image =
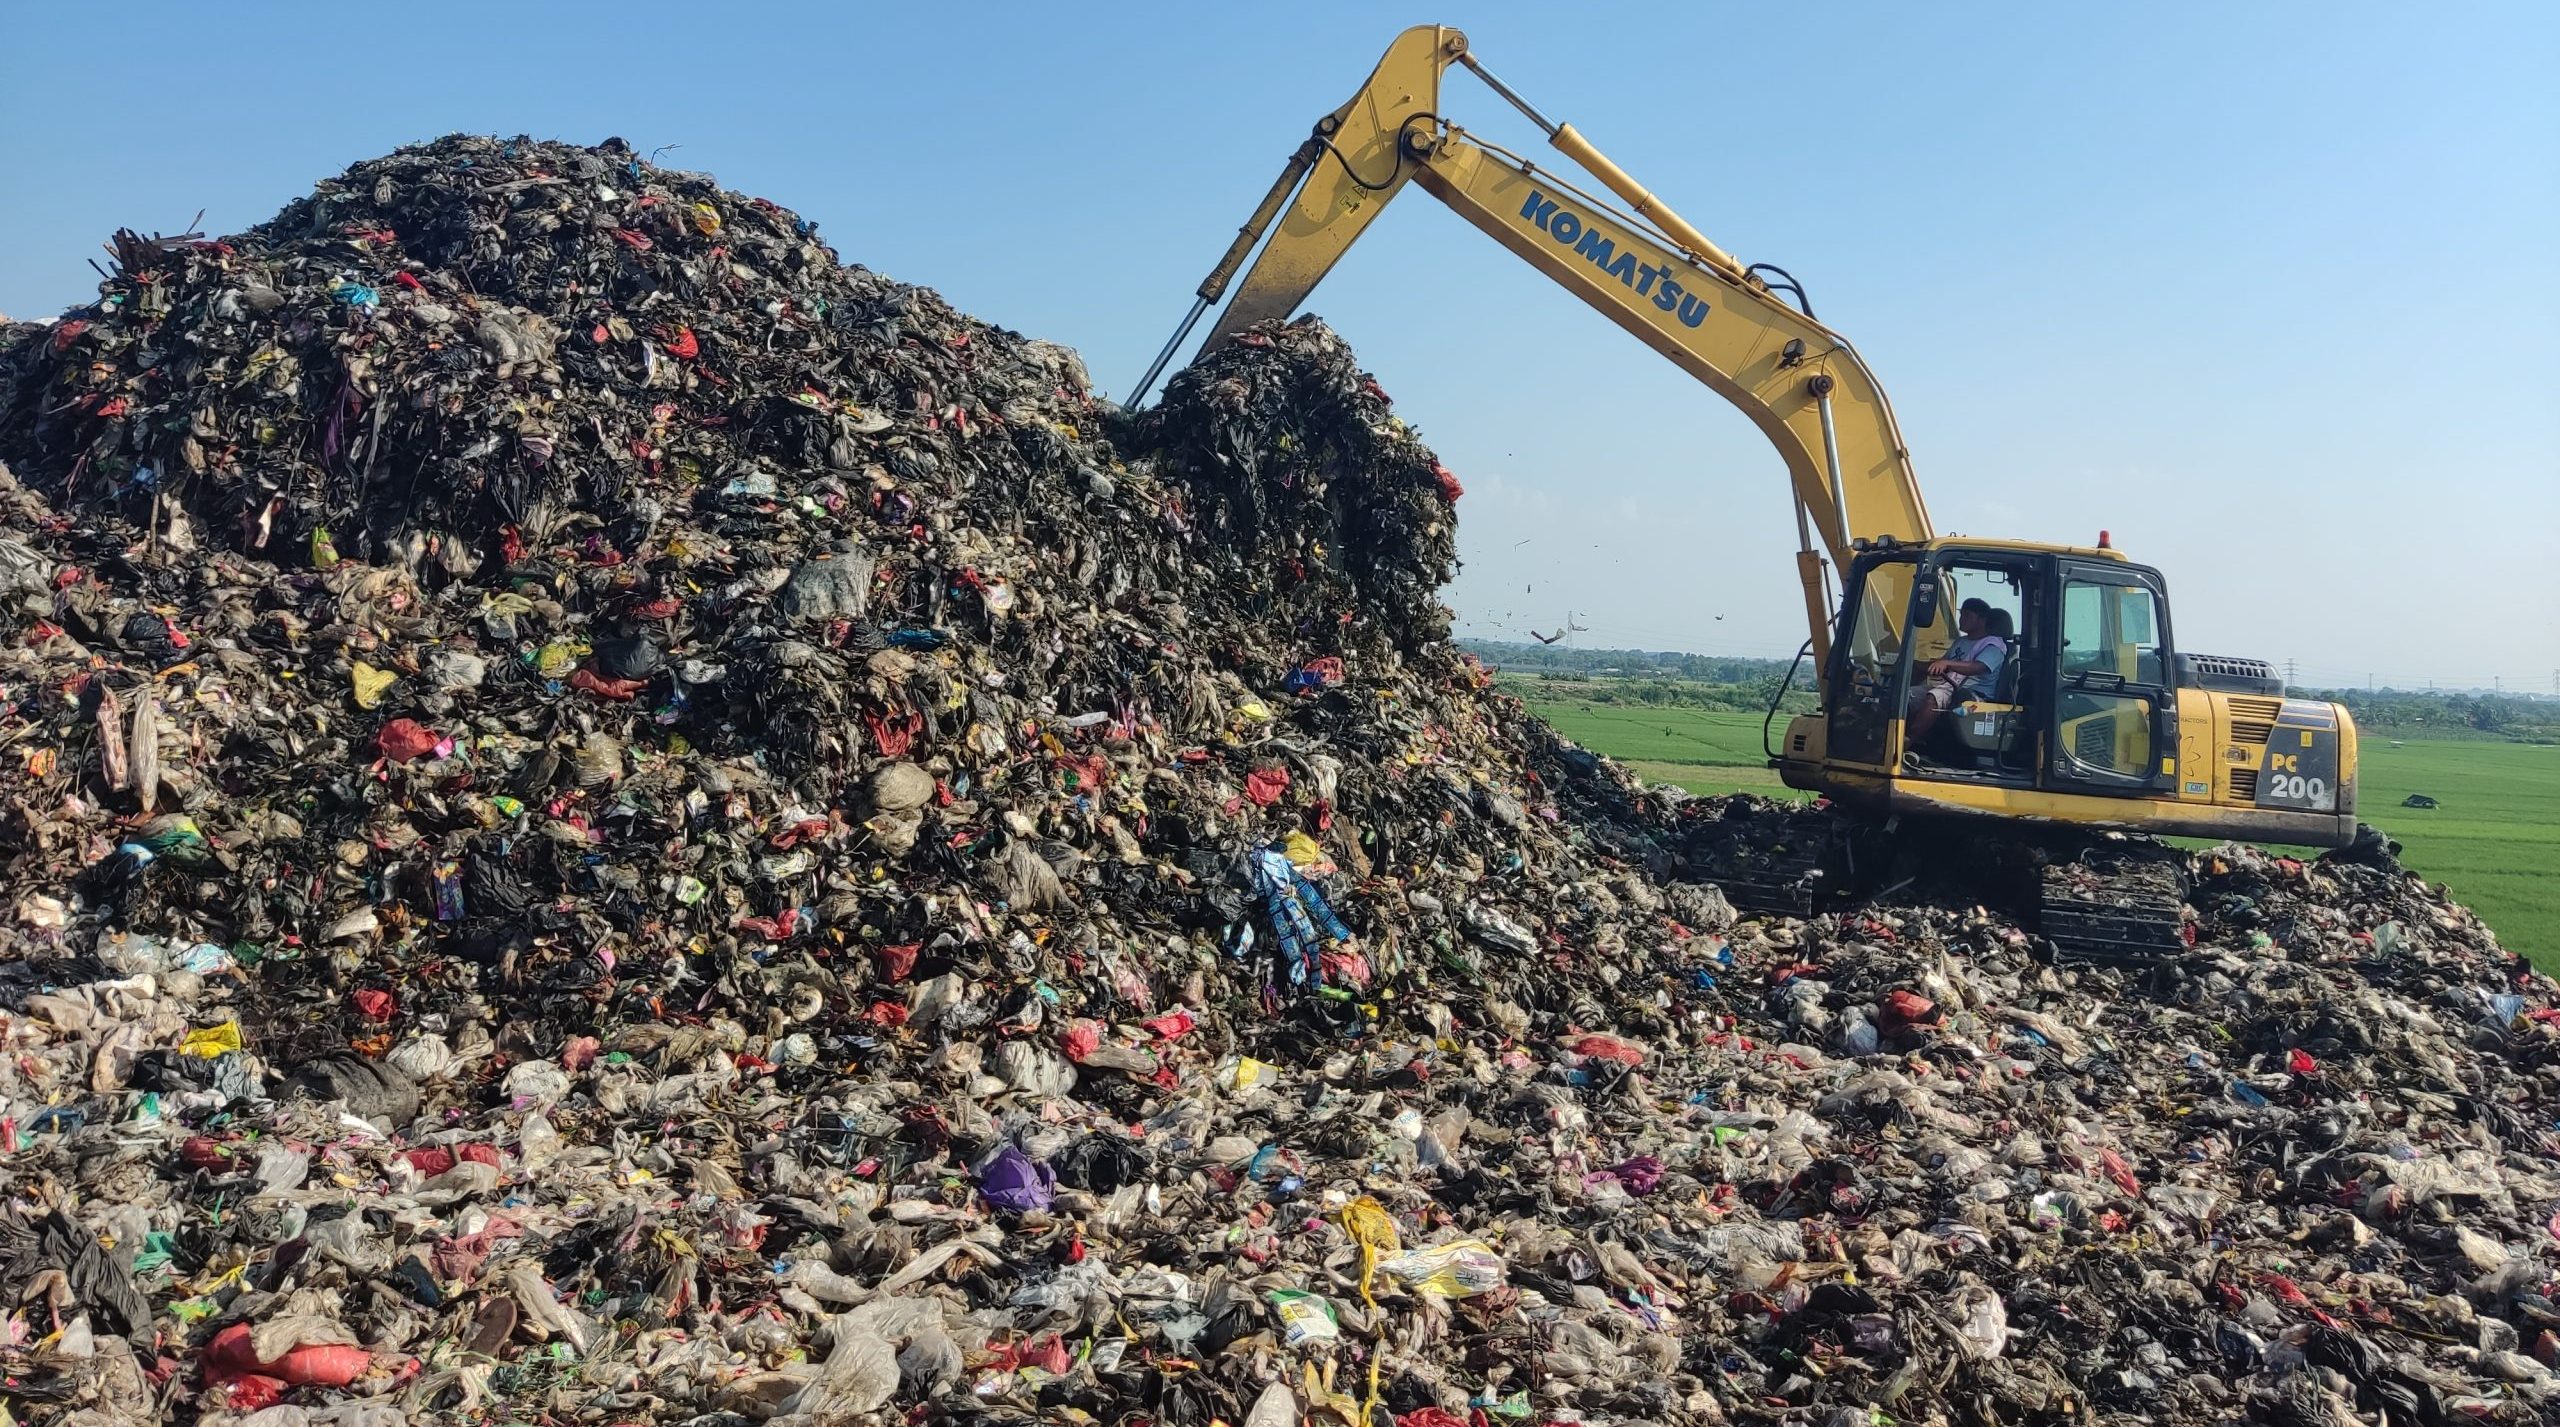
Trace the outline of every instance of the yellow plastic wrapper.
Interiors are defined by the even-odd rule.
[[[182,1054],[210,1059],[241,1050],[243,1046],[240,1028],[236,1020],[209,1027],[190,1031],[180,1043],[179,1049]]]
[[[1283,850],[1290,862],[1299,869],[1315,876],[1328,875],[1336,869],[1321,844],[1303,831],[1293,831],[1288,834]]]
[[[361,661],[353,661],[353,694],[355,703],[360,709],[375,709],[398,676],[395,671],[380,669]]]
[[[1452,1300],[1473,1297],[1507,1285],[1507,1265],[1490,1243],[1470,1238],[1435,1246],[1414,1248],[1386,1256],[1379,1261],[1378,1268],[1420,1295]]]
[[[1239,1091],[1277,1078],[1280,1070],[1278,1066],[1245,1056],[1237,1056],[1218,1066],[1217,1075],[1221,1088],[1231,1091]]]
[[[584,646],[564,641],[556,641],[545,645],[537,654],[535,667],[538,674],[547,679],[564,678],[573,671],[588,651]]]
[[[1370,1289],[1380,1256],[1399,1252],[1401,1245],[1393,1218],[1374,1197],[1362,1195],[1349,1202],[1339,1213],[1344,1228],[1361,1250],[1361,1277],[1359,1287],[1364,1303],[1376,1306]]]

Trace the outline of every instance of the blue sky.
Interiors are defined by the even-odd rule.
[[[1941,530],[2087,542],[2099,528],[2169,576],[2182,646],[2299,662],[2304,679],[2551,687],[2560,665],[2560,41],[2560,7],[2534,3],[2365,6],[1454,5],[1438,13],[1349,4],[1104,6],[242,5],[10,6],[12,85],[0,87],[0,310],[25,318],[87,299],[99,243],[113,228],[239,230],[358,158],[452,129],[631,143],[812,216],[846,258],[940,288],[970,312],[1081,348],[1105,390],[1125,391],[1309,121],[1350,95],[1396,28],[1430,18],[1465,27],[1484,62],[1553,116],[1568,119],[1729,250],[1793,270],[1890,391]],[[1782,467],[1744,419],[1412,188],[1314,298],[1464,480],[1464,572],[1447,594],[1471,631],[1500,637],[1578,614],[1588,643],[1784,655],[1803,638]],[[1462,73],[1443,100],[1450,116],[1526,152],[1537,135]]]

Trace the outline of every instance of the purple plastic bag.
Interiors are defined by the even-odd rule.
[[[1057,1176],[1052,1168],[1013,1145],[1006,1145],[987,1161],[979,1171],[979,1192],[989,1204],[999,1209],[1021,1212],[1048,1208],[1054,1197]]]
[[[1612,1171],[1631,1194],[1640,1197],[1651,1194],[1660,1184],[1665,1174],[1665,1165],[1659,1158],[1647,1155],[1634,1157],[1614,1167]]]

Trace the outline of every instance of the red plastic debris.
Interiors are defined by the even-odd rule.
[[[1287,792],[1291,782],[1289,771],[1283,766],[1255,770],[1247,776],[1245,788],[1246,796],[1259,806],[1269,807]]]
[[[1907,990],[1896,990],[1887,994],[1883,1001],[1884,1020],[1890,1025],[1912,1025],[1929,1023],[1937,1019],[1940,1013],[1932,1000],[1915,992]]]
[[[1617,1037],[1598,1033],[1588,1033],[1572,1039],[1568,1043],[1568,1048],[1586,1058],[1608,1060],[1633,1066],[1642,1064],[1646,1055],[1641,1047]]]
[[[997,1372],[1009,1372],[1028,1367],[1037,1367],[1053,1375],[1063,1375],[1071,1369],[1071,1358],[1063,1341],[1056,1333],[1046,1333],[993,1350],[994,1358],[986,1365]]]
[[[2138,1197],[2142,1194],[2139,1181],[2126,1162],[2113,1149],[2102,1152],[2101,1166],[2108,1178],[2128,1195]]]
[[[646,682],[641,680],[606,678],[583,666],[573,672],[568,682],[572,687],[605,699],[616,701],[628,701],[635,698],[647,688]]]
[[[921,715],[913,713],[890,716],[867,710],[862,713],[880,755],[886,758],[899,758],[906,755],[922,725]]]
[[[429,1179],[452,1169],[459,1163],[478,1163],[496,1167],[502,1165],[499,1153],[493,1145],[475,1143],[449,1147],[441,1146],[427,1146],[405,1151],[401,1157]]]
[[[254,1351],[251,1326],[237,1322],[216,1335],[203,1357],[208,1384],[232,1387],[231,1400],[237,1406],[243,1401],[240,1385],[264,1379],[281,1387],[308,1386],[345,1387],[363,1376],[373,1365],[373,1353],[361,1347],[339,1344],[296,1346],[269,1363],[260,1361]],[[251,1387],[253,1393],[267,1392],[266,1385]]]
[[[440,736],[414,720],[405,717],[395,719],[386,724],[377,735],[377,745],[383,757],[393,762],[403,763],[427,756],[434,751],[441,741]]]
[[[753,931],[772,941],[785,941],[798,934],[800,927],[800,908],[786,908],[772,917],[740,917],[735,924],[738,929]]]
[[[234,1154],[229,1146],[204,1135],[189,1136],[181,1145],[179,1153],[181,1161],[192,1168],[205,1169],[227,1174],[237,1172],[243,1162],[242,1158]]]

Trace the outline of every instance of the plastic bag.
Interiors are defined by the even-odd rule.
[[[1396,1253],[1401,1247],[1394,1219],[1378,1201],[1366,1194],[1349,1201],[1339,1213],[1342,1225],[1360,1249],[1362,1269],[1359,1287],[1363,1300],[1373,1306],[1372,1287],[1375,1272],[1381,1255]]]
[[[1507,1285],[1507,1265],[1499,1253],[1482,1240],[1469,1238],[1435,1246],[1400,1251],[1380,1258],[1378,1268],[1420,1295],[1445,1299],[1463,1299],[1489,1292]]]
[[[241,1031],[237,1021],[227,1021],[218,1025],[190,1031],[180,1043],[179,1049],[182,1054],[209,1059],[242,1049],[243,1045]]]
[[[1957,1289],[1951,1297],[1949,1305],[1956,1320],[1956,1334],[1961,1349],[1975,1360],[1986,1361],[2002,1355],[2011,1333],[2003,1300],[1997,1292],[1978,1282],[1968,1282]]]
[[[1020,1212],[1047,1209],[1054,1198],[1057,1180],[1054,1170],[1017,1147],[1009,1144],[998,1150],[979,1171],[979,1191],[989,1204],[999,1209]]]
[[[1313,1342],[1336,1341],[1340,1336],[1339,1320],[1330,1302],[1320,1295],[1300,1290],[1273,1290],[1268,1297],[1281,1329],[1284,1345],[1293,1347]]]

